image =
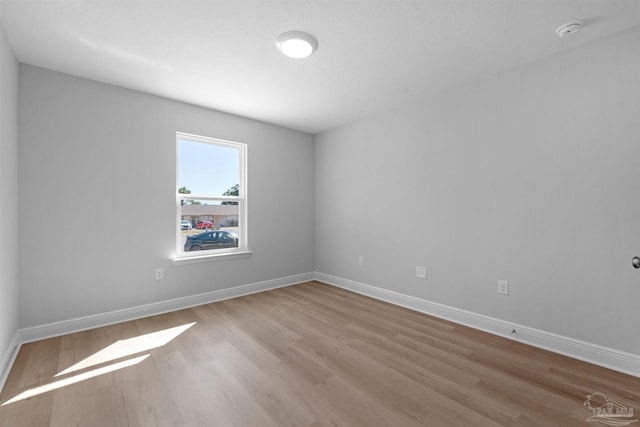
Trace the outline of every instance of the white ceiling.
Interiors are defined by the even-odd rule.
[[[18,61],[313,133],[331,129],[375,112],[550,55],[640,25],[640,0],[415,0],[357,1],[301,0],[279,1],[207,0],[132,0],[64,1],[0,0],[0,19]],[[306,30],[319,40],[319,50],[306,60],[284,58],[275,48],[275,37],[288,30]],[[572,20],[584,21],[582,32],[561,40],[554,33],[559,25]]]

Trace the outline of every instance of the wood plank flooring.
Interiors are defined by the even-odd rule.
[[[640,419],[640,379],[581,362],[316,282],[302,284],[23,345],[0,396],[0,426],[145,426],[439,426],[587,426],[600,424],[586,421],[593,412],[583,404],[589,394],[600,392],[619,404],[634,409]]]

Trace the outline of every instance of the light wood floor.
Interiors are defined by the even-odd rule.
[[[507,340],[316,282],[299,285],[23,345],[0,397],[0,426],[283,426],[586,426],[599,424],[585,421],[592,413],[583,403],[590,393],[599,392],[640,414],[640,379],[635,378]],[[7,404],[24,392],[38,392],[46,385],[59,388]],[[67,384],[96,373],[102,374],[69,385]],[[81,361],[74,372],[63,372]],[[127,349],[130,354],[118,353],[116,349]],[[99,359],[103,354],[116,360]]]

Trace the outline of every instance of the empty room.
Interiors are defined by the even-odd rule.
[[[0,427],[79,426],[306,426],[617,426],[640,425],[640,1],[634,0],[263,0],[110,0],[92,1],[0,0],[0,347]]]

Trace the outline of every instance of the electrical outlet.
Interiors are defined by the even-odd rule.
[[[426,267],[416,266],[415,271],[416,277],[419,278],[423,279],[427,279],[427,269]]]
[[[155,280],[159,280],[163,279],[163,268],[156,268],[155,271]]]
[[[509,295],[509,282],[505,280],[498,280],[497,292],[501,295]]]
[[[364,258],[363,256],[359,256],[358,258],[358,262],[359,266],[364,266]]]

